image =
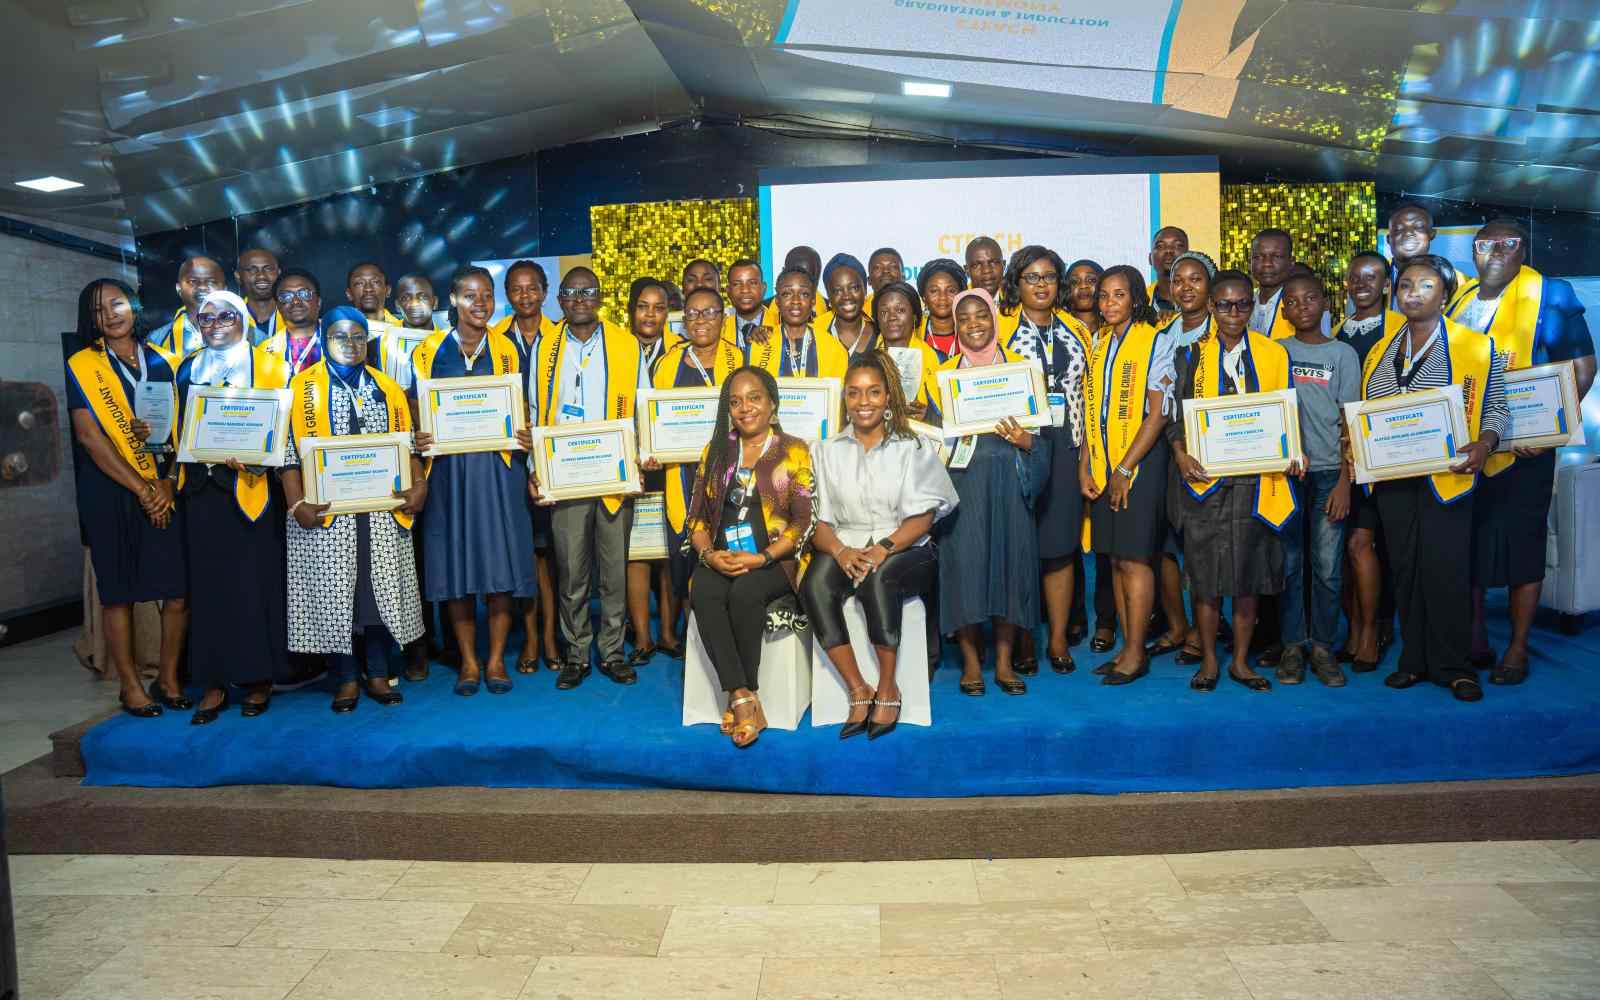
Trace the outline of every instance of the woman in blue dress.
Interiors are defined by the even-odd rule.
[[[516,435],[521,451],[468,453],[435,457],[428,464],[429,493],[428,514],[422,524],[425,571],[422,595],[430,602],[446,602],[449,621],[462,655],[456,695],[475,695],[481,683],[496,695],[512,690],[503,660],[516,598],[537,597],[538,588],[533,557],[532,525],[527,510],[526,452],[531,450],[531,434],[526,427]],[[520,354],[510,337],[488,331],[495,304],[494,282],[487,269],[466,265],[452,277],[451,300],[455,325],[428,338],[412,352],[417,380],[521,374]],[[487,660],[479,661],[476,643],[476,598],[482,594],[487,602],[489,637]],[[432,446],[432,435],[417,432],[415,449],[424,455]],[[409,391],[415,406],[419,391],[415,380]]]
[[[1013,655],[1018,629],[1033,631],[1040,622],[1038,534],[1032,507],[1049,478],[1051,442],[1006,419],[993,432],[976,435],[972,454],[964,468],[949,470],[960,500],[956,510],[940,524],[940,632],[957,632],[963,661],[960,691],[974,697],[985,693],[979,644],[984,623],[993,622],[996,684],[1007,694],[1024,695],[1027,685],[1014,674]],[[997,341],[998,315],[993,299],[983,289],[969,289],[956,296],[953,311],[956,328],[955,354],[941,367],[946,370],[1018,361],[1019,357]]]

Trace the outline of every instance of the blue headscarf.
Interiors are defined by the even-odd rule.
[[[823,288],[827,289],[830,283],[831,273],[842,267],[847,267],[858,273],[864,286],[867,280],[867,273],[865,268],[859,260],[850,254],[841,252],[834,255],[825,266],[822,273]]]
[[[369,335],[368,321],[362,312],[350,305],[340,305],[326,311],[323,315],[318,332],[322,355],[329,369],[335,373],[343,380],[348,383],[357,378],[364,365],[344,365],[335,362],[329,353],[325,338],[325,332],[333,325],[342,321],[349,321],[358,325],[364,335]]]

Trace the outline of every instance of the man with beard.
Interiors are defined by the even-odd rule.
[[[349,302],[362,312],[370,324],[374,322],[400,326],[402,320],[385,308],[390,290],[384,270],[377,262],[363,261],[351,268],[347,274],[346,296]]]
[[[283,322],[272,291],[281,270],[279,261],[273,253],[263,248],[253,248],[243,252],[238,259],[235,277],[256,326],[256,334],[253,344],[258,346],[277,333]]]
[[[196,256],[186,259],[180,267],[176,287],[182,305],[170,321],[147,335],[146,342],[181,359],[203,346],[198,325],[199,308],[205,297],[214,291],[225,289],[223,272],[219,264],[209,257]]]

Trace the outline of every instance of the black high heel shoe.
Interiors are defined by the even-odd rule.
[[[188,710],[193,707],[192,701],[182,693],[181,688],[179,694],[175,696],[169,696],[162,690],[159,680],[152,682],[149,691],[150,697],[167,709],[178,711]]]
[[[1116,641],[1114,632],[1110,638],[1101,639],[1098,633],[1090,640],[1090,648],[1093,652],[1100,653],[1109,652],[1115,645]]]
[[[269,688],[267,697],[260,701],[246,701],[241,704],[241,717],[252,718],[258,717],[266,713],[270,707],[272,696]]]
[[[221,713],[229,707],[229,693],[224,689],[221,701],[214,708],[197,708],[192,717],[189,724],[197,726],[207,725],[215,721]]]
[[[869,731],[868,721],[871,714],[871,708],[874,704],[875,692],[870,688],[865,687],[848,692],[851,696],[860,691],[868,692],[869,696],[866,700],[853,699],[848,701],[847,705],[852,709],[863,706],[867,706],[868,710],[861,720],[854,722],[847,720],[841,728],[839,738],[843,740]]]
[[[1133,673],[1122,673],[1113,669],[1102,677],[1102,684],[1108,686],[1120,686],[1133,683],[1147,675],[1150,669],[1150,658],[1144,658],[1139,666]]]
[[[1069,674],[1075,671],[1076,665],[1072,656],[1069,654],[1063,657],[1049,656],[1049,660],[1053,671],[1059,674]]]
[[[874,740],[888,734],[894,730],[898,724],[900,708],[902,703],[900,699],[885,701],[874,699],[873,705],[868,714],[866,729],[868,740]],[[895,719],[884,724],[870,720],[872,713],[879,707],[892,707],[896,709]]]
[[[1014,666],[1014,672],[1021,676],[1036,676],[1039,672],[1039,666],[1037,657],[1032,656],[1017,660]]]
[[[1027,690],[1027,686],[1025,682],[1019,679],[1014,679],[1009,681],[996,676],[996,684],[1002,692],[1008,695],[1018,696],[1026,694]]]
[[[387,707],[397,705],[403,702],[404,698],[401,692],[392,688],[387,687],[375,692],[369,683],[362,686],[362,691],[367,697],[381,705]]]

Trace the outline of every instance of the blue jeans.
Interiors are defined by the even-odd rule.
[[[1309,609],[1310,638],[1315,645],[1331,648],[1335,642],[1339,623],[1345,531],[1345,522],[1331,523],[1325,512],[1326,502],[1339,478],[1340,470],[1308,471],[1303,481],[1290,481],[1295,490],[1298,507],[1297,515],[1283,530],[1285,589],[1281,598],[1282,620],[1282,640],[1285,647],[1302,646],[1307,638],[1307,612],[1301,575],[1306,559],[1304,539],[1309,520],[1311,605]]]

